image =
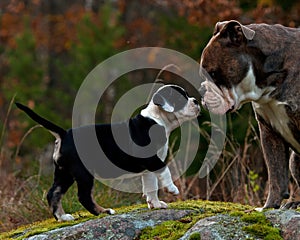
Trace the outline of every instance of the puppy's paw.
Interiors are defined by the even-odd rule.
[[[115,210],[111,209],[107,209],[105,212],[108,214],[113,215],[116,213]]]
[[[147,204],[148,204],[148,208],[151,209],[157,208],[158,209],[164,209],[168,208],[168,206],[165,202],[161,201],[148,201]]]
[[[264,208],[260,207],[261,208],[256,208],[254,209],[258,212],[263,212]]]
[[[166,191],[174,195],[178,195],[179,193],[179,191],[177,187],[173,184],[172,184],[168,186],[167,186],[166,190],[168,190]]]
[[[58,221],[72,221],[76,219],[70,214],[65,214],[61,215],[58,219]]]

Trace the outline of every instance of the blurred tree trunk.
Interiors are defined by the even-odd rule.
[[[54,51],[53,50],[52,46],[54,45],[53,40],[53,36],[55,36],[55,22],[53,17],[58,14],[63,12],[62,3],[65,1],[53,0],[49,1],[47,0],[43,0],[41,6],[41,8],[42,14],[46,15],[45,22],[44,27],[45,25],[45,34],[47,37],[47,42],[46,46],[43,47],[46,49],[41,49],[42,52],[47,62],[46,78],[47,78],[49,82],[48,81],[50,88],[57,80],[57,76],[55,64],[55,59],[59,58],[59,54]]]

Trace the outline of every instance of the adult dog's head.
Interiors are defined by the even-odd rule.
[[[202,53],[201,60],[200,75],[206,79],[202,84],[200,90],[203,99],[202,100],[204,106],[214,113],[221,114],[238,109],[242,103],[250,101],[255,101],[267,94],[272,90],[267,86],[261,86],[256,83],[256,75],[259,73],[254,71],[253,54],[258,54],[249,46],[255,37],[255,31],[248,26],[245,26],[236,21],[225,21],[216,24],[213,36]],[[259,57],[254,59],[260,59]]]

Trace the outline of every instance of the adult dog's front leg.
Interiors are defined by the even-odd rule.
[[[260,131],[261,139],[261,143],[263,148],[263,152],[266,164],[268,170],[269,190],[268,196],[264,208],[279,208],[283,199],[289,197],[288,188],[288,180],[289,182],[288,174],[289,166],[288,162],[289,158],[289,149],[284,140],[266,124],[263,122],[259,122]]]
[[[158,197],[158,183],[156,175],[152,172],[147,172],[142,175],[143,195],[146,199],[148,206],[149,209],[156,208],[166,208],[169,206],[164,202],[159,200]]]

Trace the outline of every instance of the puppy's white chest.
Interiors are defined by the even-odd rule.
[[[276,100],[271,100],[265,103],[261,103],[253,102],[253,107],[256,112],[267,122],[275,129],[280,133],[283,138],[295,148],[299,151],[300,151],[300,145],[296,139],[294,137],[288,125],[289,121],[290,121],[285,109],[285,104],[284,102],[280,102]]]
[[[168,139],[166,143],[161,149],[158,150],[157,155],[160,159],[164,162],[167,156],[168,152]]]

